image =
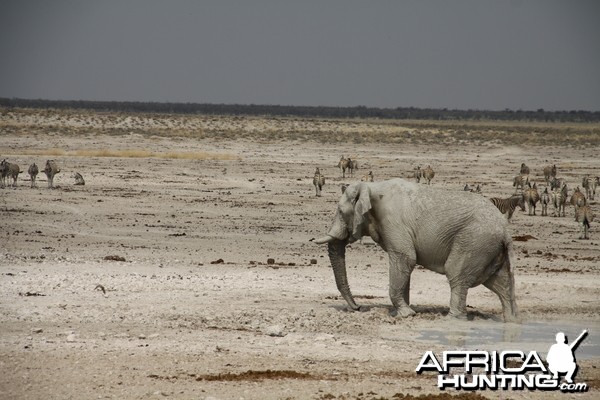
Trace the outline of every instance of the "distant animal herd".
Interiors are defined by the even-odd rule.
[[[530,168],[522,162],[519,172],[513,179],[514,194],[506,198],[490,197],[489,199],[510,222],[516,208],[519,207],[523,212],[527,211],[530,216],[536,215],[536,208],[539,202],[541,206],[541,216],[548,216],[548,205],[552,204],[554,209],[552,216],[557,217],[565,217],[565,207],[568,203],[573,206],[575,219],[580,225],[581,233],[579,239],[589,239],[589,232],[590,224],[594,219],[594,213],[588,201],[594,200],[596,190],[600,185],[600,177],[585,175],[582,179],[581,186],[576,186],[569,198],[569,190],[565,179],[557,177],[557,168],[555,164],[543,167],[543,173],[545,184],[544,190],[539,193],[537,183],[530,181]],[[423,169],[419,166],[414,168],[412,176],[416,183],[420,183],[422,179],[430,186],[435,175],[435,172],[430,165]],[[346,178],[346,170],[352,178],[358,168],[358,161],[342,156],[337,165],[341,172],[342,178]],[[313,180],[317,197],[321,196],[322,189],[325,184],[325,177],[317,167]],[[479,183],[475,188],[466,183],[462,190],[475,193],[482,194]],[[364,182],[374,182],[373,172],[369,170],[369,173],[362,176],[360,180]],[[343,184],[341,188],[343,193],[348,185]],[[581,189],[585,190],[585,195]]]
[[[528,216],[536,215],[537,204],[541,204],[541,216],[548,216],[548,205],[553,204],[553,217],[565,217],[565,208],[567,204],[573,205],[575,219],[580,225],[581,230],[580,239],[589,239],[589,232],[590,224],[594,219],[594,214],[588,200],[594,200],[596,190],[600,185],[600,177],[586,175],[582,177],[581,186],[576,187],[572,192],[569,199],[569,190],[565,179],[557,177],[557,165],[548,165],[543,168],[544,181],[546,185],[540,194],[537,184],[530,181],[530,168],[522,162],[519,172],[513,179],[514,194],[506,198],[491,197],[490,201],[510,220],[518,206],[524,213],[527,207]],[[5,159],[0,162],[0,188],[16,187],[19,174],[23,172],[17,164],[9,162]],[[414,180],[419,183],[423,180],[430,186],[435,175],[435,170],[429,165],[423,169],[419,166],[415,167],[412,174]],[[358,161],[342,156],[337,165],[341,172],[342,178],[346,178],[346,170],[352,178],[358,168]],[[48,188],[54,188],[54,177],[62,171],[54,160],[47,160],[43,171],[46,175]],[[321,196],[322,189],[325,184],[325,178],[320,169],[316,168],[313,181],[317,197]],[[37,177],[39,169],[35,162],[28,167],[31,188],[37,187]],[[462,190],[480,194],[482,190],[479,184],[474,189],[467,183]],[[359,179],[364,182],[374,182],[374,173],[370,171]],[[75,185],[85,185],[85,181],[82,175],[74,172]],[[347,185],[341,185],[342,193]]]
[[[18,164],[9,162],[4,158],[0,163],[0,188],[5,188],[8,186],[16,188],[19,174],[23,172],[20,168]],[[53,189],[54,187],[54,179],[57,174],[61,172],[59,167],[55,160],[47,160],[44,168],[42,171],[46,174],[48,188]],[[30,177],[30,184],[31,188],[37,187],[37,176],[39,172],[39,168],[35,162],[28,167],[28,174]],[[75,185],[85,185],[85,181],[80,173],[74,173],[71,177],[75,179]],[[12,178],[12,184],[10,181]]]

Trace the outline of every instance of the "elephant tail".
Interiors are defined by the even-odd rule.
[[[487,270],[492,274],[497,274],[500,270],[505,269],[511,277],[514,273],[515,263],[515,258],[512,239],[511,235],[506,231],[502,240],[501,248],[494,258],[490,263]]]
[[[509,232],[505,230],[505,236],[503,242],[503,252],[504,258],[503,256],[504,261],[502,267],[506,267],[512,276],[514,271],[515,263],[515,258],[512,238]]]
[[[505,231],[505,237],[503,242],[504,250],[503,252],[504,256],[504,261],[501,268],[506,268],[507,273],[504,278],[505,280],[503,284],[504,288],[504,292],[498,293],[502,303],[504,318],[505,322],[519,322],[518,313],[518,308],[516,302],[514,271],[516,266],[512,238],[508,231]]]

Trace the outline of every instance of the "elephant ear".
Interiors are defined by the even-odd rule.
[[[370,190],[367,184],[361,183],[359,187],[358,193],[355,199],[352,233],[353,238],[358,239],[362,238],[362,230],[365,223],[366,215],[372,207],[371,203],[370,194]]]

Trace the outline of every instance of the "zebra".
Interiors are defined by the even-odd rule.
[[[348,170],[349,164],[349,159],[344,158],[344,156],[342,155],[338,163],[337,167],[338,167],[341,169],[343,178],[345,178],[345,172],[347,168]]]
[[[556,177],[557,171],[556,165],[554,164],[555,165],[543,167],[545,168],[543,170],[545,180],[548,185],[549,182],[551,177]]]
[[[561,217],[561,207],[562,209],[562,216],[565,217],[565,207],[568,195],[567,185],[563,184],[562,188],[559,190],[553,190],[551,194],[552,199],[554,207],[554,211],[553,216],[555,217]]]
[[[0,162],[0,187],[4,189],[6,182],[6,177],[8,176],[9,168],[9,164],[5,159]]]
[[[52,188],[54,187],[53,182],[55,175],[59,173],[60,169],[54,160],[47,160],[45,166],[44,171],[47,177],[48,184],[48,188]]]
[[[364,175],[361,177],[361,181],[366,182],[374,182],[374,177],[372,171],[369,171],[369,173]]]
[[[29,176],[30,174],[31,186],[32,188],[37,187],[36,178],[39,172],[39,169],[35,162],[29,166],[28,171]]]
[[[582,234],[580,235],[579,239],[589,239],[588,231],[589,231],[590,224],[594,219],[594,215],[592,210],[589,205],[583,205],[576,211],[575,218],[576,222],[581,222],[581,230]]]
[[[313,179],[313,184],[315,187],[316,192],[316,196],[319,197],[321,196],[321,190],[325,183],[325,179],[324,175],[322,175],[319,168],[317,166]]]
[[[521,164],[520,173],[522,175],[529,175],[530,173],[530,168],[524,163]]]
[[[591,195],[590,199],[593,200],[595,195],[596,187],[600,186],[600,177],[598,176],[597,176],[592,180],[591,185]]]
[[[17,187],[17,183],[18,175],[22,172],[17,164],[12,163],[8,162],[4,159],[0,164],[0,171],[2,183],[1,184],[3,189],[5,187],[7,178],[9,179],[12,178],[13,182],[12,187]]]
[[[358,163],[356,160],[352,160],[349,156],[348,158],[348,168],[350,172],[350,175],[353,176],[354,170],[357,169],[358,169]]]
[[[493,197],[489,199],[500,211],[503,214],[507,215],[509,222],[517,206],[524,212],[525,210],[525,203],[523,194],[517,194],[519,195],[514,195],[508,198],[499,198]]]
[[[587,175],[582,178],[582,187],[585,189],[586,193],[586,197],[592,200],[594,199],[593,186],[593,182],[588,175]]]
[[[75,180],[75,185],[85,185],[85,181],[83,177],[80,173],[77,172],[72,175],[72,178],[76,179]]]
[[[414,167],[413,176],[418,184],[420,181],[423,175],[423,171],[421,170],[420,166]]]
[[[434,170],[432,169],[430,165],[428,165],[423,171],[423,176],[426,180],[428,185],[432,184],[431,183],[431,180],[434,178],[435,174]]]
[[[585,189],[586,194],[585,194],[589,199],[590,195],[590,188],[591,190],[589,177],[590,176],[586,175],[584,177],[583,175],[581,186],[584,190]]]
[[[574,191],[572,195],[571,194],[570,204],[574,206],[575,210],[575,214],[577,215],[578,209],[581,207],[586,205],[587,203],[586,199],[584,195],[581,191],[579,187],[577,187]]]
[[[564,179],[560,178],[552,177],[550,179],[550,184],[551,190],[560,189],[565,182]]]
[[[513,187],[515,187],[515,193],[517,193],[519,189],[524,190],[525,186],[529,184],[529,180],[527,175],[523,175],[522,174],[515,176],[513,180]]]
[[[540,202],[542,206],[542,216],[546,216],[548,215],[547,211],[548,205],[550,202],[550,196],[548,192],[548,188],[546,187],[540,196]]]
[[[11,163],[9,163],[9,175],[13,180],[13,187],[17,187],[17,183],[18,175],[22,172],[17,164]]]
[[[523,192],[524,196],[525,203],[527,203],[528,207],[528,215],[536,215],[535,212],[536,205],[540,198],[539,194],[537,190],[537,185],[534,183],[533,187],[528,183],[528,188]]]

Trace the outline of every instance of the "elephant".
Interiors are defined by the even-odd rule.
[[[351,293],[346,273],[345,246],[369,235],[389,256],[389,295],[393,306],[399,316],[406,317],[416,313],[410,306],[409,293],[411,273],[417,264],[438,273],[447,275],[451,290],[449,316],[463,319],[467,319],[466,302],[468,289],[482,284],[499,296],[502,305],[504,321],[510,322],[518,321],[514,282],[512,238],[509,233],[506,219],[488,199],[470,192],[445,190],[421,185],[398,178],[379,182],[358,182],[349,186],[340,198],[332,226],[325,236],[314,240],[318,244],[328,244],[328,252],[337,287],[351,309],[355,311],[360,310]]]

